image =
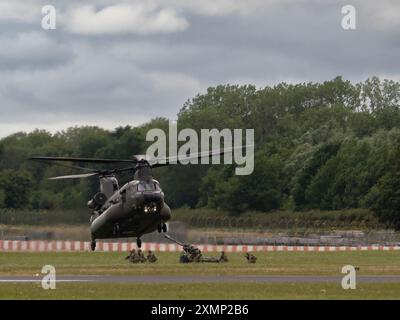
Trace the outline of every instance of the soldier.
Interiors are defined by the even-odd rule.
[[[187,253],[183,250],[181,253],[179,261],[181,262],[179,263],[187,263],[191,262],[189,258]]]
[[[202,257],[202,253],[201,253],[200,249],[196,248],[192,246],[191,245],[190,252],[190,260],[193,262],[201,262]]]
[[[157,260],[157,258],[154,253],[150,250],[149,249],[147,257],[147,261],[151,263],[155,263]]]
[[[134,249],[130,251],[128,256],[125,257],[126,260],[130,259],[130,258],[136,254],[136,253],[135,249]]]
[[[138,254],[135,249],[134,249],[130,251],[130,254],[124,259],[128,259],[130,263],[136,263],[140,262],[140,259]]]
[[[223,252],[222,250],[221,255],[219,259],[219,262],[227,262],[229,261],[227,256],[226,255],[224,251]]]
[[[130,262],[134,263],[138,263],[142,261],[141,260],[138,254],[139,253],[135,253],[130,259]]]
[[[139,262],[144,263],[142,262],[146,262],[146,258],[143,253],[141,249],[138,249],[138,254],[137,252]]]
[[[254,255],[250,253],[246,253],[245,256],[249,264],[250,263],[256,263],[257,258]]]
[[[200,253],[198,254],[191,255],[193,256],[191,258],[193,262],[202,262],[202,254]]]

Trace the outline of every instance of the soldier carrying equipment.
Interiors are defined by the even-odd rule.
[[[138,254],[134,248],[133,250],[131,250],[129,254],[125,259],[132,263],[136,263],[141,262],[140,259],[139,255]]]
[[[155,263],[157,260],[157,258],[154,253],[150,250],[149,249],[147,257],[147,261],[150,263]]]
[[[224,251],[223,252],[222,250],[221,255],[219,259],[219,262],[228,262],[229,260]]]
[[[128,256],[125,257],[126,260],[130,259],[131,256],[135,254],[135,249],[134,249],[130,251]]]
[[[246,260],[247,258],[248,263],[256,263],[257,257],[255,256],[251,253],[247,252],[245,255]]]
[[[141,249],[138,249],[138,253],[137,253],[139,261],[139,262],[144,263],[142,262],[146,262],[146,258],[143,253]]]

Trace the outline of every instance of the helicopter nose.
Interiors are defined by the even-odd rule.
[[[163,196],[159,193],[151,193],[149,194],[143,194],[142,197],[142,203],[143,211],[146,213],[151,213],[160,212],[163,206],[164,200],[163,201]]]

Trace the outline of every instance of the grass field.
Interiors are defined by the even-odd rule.
[[[123,253],[91,253],[87,252],[55,253],[0,253],[0,275],[32,275],[39,274],[43,265],[54,265],[58,274],[69,275],[122,275],[126,274],[137,275],[335,275],[340,276],[342,266],[349,264],[359,267],[358,275],[400,275],[400,252],[371,251],[367,252],[328,252],[324,253],[304,252],[283,252],[257,253],[258,259],[256,265],[248,264],[241,253],[228,254],[230,261],[225,264],[178,264],[179,253],[158,253],[158,262],[154,264],[130,264],[123,258],[127,255]],[[0,299],[120,299],[372,299],[400,299],[400,283],[359,283],[356,290],[342,290],[340,283],[198,283],[194,284],[184,283],[150,284],[120,283],[57,283],[57,290],[43,290],[39,283],[0,283]]]

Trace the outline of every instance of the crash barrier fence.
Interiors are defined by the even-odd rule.
[[[279,246],[237,245],[209,245],[195,244],[195,246],[204,252],[219,252],[223,251],[228,252],[272,252],[276,251],[297,252],[326,252],[349,251],[400,251],[400,246],[382,246],[378,245],[366,246]],[[4,240],[0,242],[0,252],[69,252],[90,251],[90,242],[84,241],[30,241]],[[96,251],[103,252],[126,252],[137,248],[135,243],[131,242],[109,242],[97,241]],[[178,252],[182,250],[182,247],[176,244],[154,243],[143,243],[141,249],[145,251],[150,250],[160,252]]]

